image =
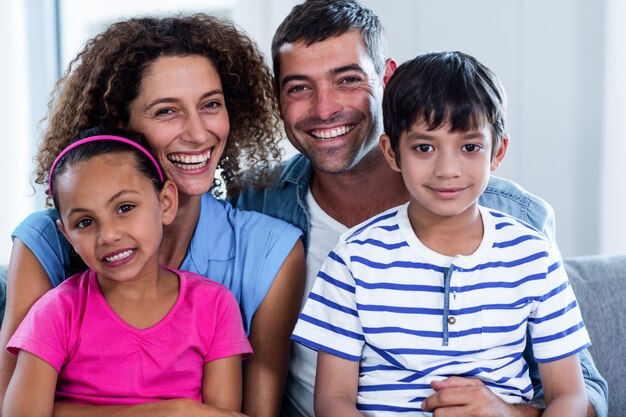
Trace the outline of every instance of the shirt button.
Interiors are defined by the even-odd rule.
[[[449,316],[448,319],[448,323],[452,325],[456,323],[456,318],[452,316]]]

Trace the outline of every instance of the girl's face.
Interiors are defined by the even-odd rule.
[[[156,156],[168,177],[176,183],[179,193],[187,195],[199,195],[205,193],[212,187],[217,165],[224,150],[229,131],[229,122],[220,77],[210,60],[199,55],[167,56],[158,58],[144,71],[137,98],[131,102],[129,128],[143,133],[151,145]]]
[[[120,282],[133,281],[152,273],[156,276],[158,268],[158,251],[162,235],[163,225],[172,221],[175,215],[177,202],[176,187],[168,181],[159,194],[152,182],[137,170],[133,153],[113,153],[93,157],[88,160],[75,163],[55,179],[57,189],[58,209],[61,219],[58,223],[59,228],[86,264],[98,274],[99,280],[108,279]]]

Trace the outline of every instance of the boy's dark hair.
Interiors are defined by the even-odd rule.
[[[61,175],[70,167],[78,162],[85,161],[97,156],[105,154],[114,154],[129,153],[133,155],[135,160],[135,165],[138,171],[151,181],[157,191],[162,189],[163,183],[156,165],[146,155],[136,148],[128,144],[112,140],[100,140],[86,143],[85,143],[73,149],[61,158],[58,163],[54,168],[54,178],[58,178]],[[129,139],[137,143],[151,153],[151,149],[143,136],[139,133],[120,129],[97,127],[81,132],[70,144],[82,139],[94,136],[108,135],[118,136]],[[58,210],[58,194],[55,181],[53,179],[51,188],[54,205]],[[158,166],[162,173],[162,168]]]
[[[399,139],[401,134],[410,130],[414,122],[423,121],[430,131],[439,128],[448,123],[450,132],[462,132],[480,127],[484,123],[488,123],[492,126],[493,146],[493,156],[501,143],[505,130],[506,94],[500,82],[494,73],[473,57],[463,53],[454,51],[422,54],[400,65],[391,77],[384,91],[383,100],[383,110],[384,130],[388,136],[397,161],[399,161]]]
[[[331,37],[342,35],[351,31],[360,31],[363,40],[369,55],[373,61],[376,71],[380,74],[384,73],[387,50],[387,46],[383,27],[378,18],[373,12],[354,0],[308,0],[303,3],[295,6],[278,27],[272,40],[271,50],[273,65],[275,89],[279,93],[280,59],[279,49],[285,44],[299,41],[303,42],[308,46],[314,43],[323,41]]]

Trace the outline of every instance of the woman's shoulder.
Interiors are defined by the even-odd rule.
[[[61,235],[55,223],[59,218],[58,212],[55,209],[51,208],[34,212],[27,216],[17,227],[13,233],[13,236],[19,236],[20,233],[28,231],[29,232],[38,232],[43,234],[52,232],[55,235]]]
[[[216,227],[222,229],[222,233],[229,231],[236,233],[242,232],[255,233],[269,233],[290,236],[300,236],[302,233],[299,229],[287,222],[258,212],[243,210],[233,207],[228,201],[217,199],[208,193],[203,196],[200,218],[198,224],[205,223],[210,223],[214,233]]]

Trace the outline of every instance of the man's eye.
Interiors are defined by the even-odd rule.
[[[297,85],[287,89],[288,94],[294,94],[296,95],[305,92],[307,89],[308,88],[304,85]]]
[[[341,82],[345,84],[350,84],[355,83],[361,81],[360,78],[352,76],[347,77],[343,78]]]

